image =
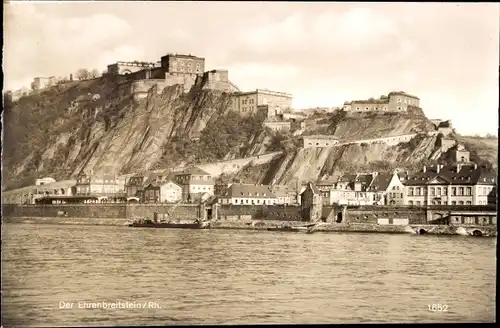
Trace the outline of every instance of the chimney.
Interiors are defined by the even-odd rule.
[[[441,165],[439,164],[437,164],[436,168],[436,172],[439,173],[441,168]]]
[[[426,171],[426,166],[424,164],[423,169],[424,174]]]
[[[476,170],[478,166],[477,167],[477,163],[474,163],[474,170]]]
[[[457,173],[460,172],[460,171],[462,167],[462,165],[461,164],[457,164]]]
[[[72,81],[73,81],[73,74],[70,74],[70,76],[69,80]]]

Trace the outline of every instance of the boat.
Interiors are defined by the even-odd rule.
[[[266,229],[269,231],[288,232],[308,232],[310,228],[301,226],[295,227],[288,226],[284,226],[282,227],[276,227]]]
[[[204,229],[209,227],[209,222],[199,220],[191,221],[179,221],[175,222],[169,221],[168,222],[164,221],[153,220],[146,218],[141,218],[136,220],[128,225],[129,227],[148,228],[166,228],[189,229]]]

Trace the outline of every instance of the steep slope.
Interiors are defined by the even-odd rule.
[[[325,134],[332,135],[344,141],[350,141],[362,139],[367,139],[416,133],[420,133],[433,130],[434,126],[425,116],[420,108],[410,108],[407,112],[403,113],[381,112],[372,112],[362,113],[338,111],[331,114],[316,115],[310,118],[307,123],[306,135],[319,134]]]
[[[129,97],[118,97],[116,91],[119,87],[117,81],[103,79],[51,88],[40,94],[23,98],[6,108],[5,123],[5,141],[9,146],[4,151],[4,186],[17,187],[30,184],[36,176],[54,175],[58,180],[76,176],[81,170],[97,174],[110,173],[121,174],[152,169],[173,167],[188,162],[197,163],[225,158],[231,152],[233,157],[264,151],[251,143],[252,139],[262,138],[262,117],[242,117],[229,111],[230,94],[212,90],[202,90],[203,86],[197,86],[184,95],[182,86],[176,85],[165,88],[161,93],[154,86],[145,99],[135,101]],[[81,101],[77,106],[69,105],[78,95],[99,94],[99,101]],[[237,137],[231,135],[238,131]]]

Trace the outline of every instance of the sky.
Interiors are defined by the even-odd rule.
[[[28,88],[34,76],[67,76],[81,68],[105,70],[107,65],[121,60],[158,61],[166,53],[186,53],[206,58],[206,69],[229,69],[229,79],[244,91],[264,88],[293,94],[293,108],[342,106],[344,101],[377,97],[393,91],[403,91],[418,96],[426,116],[432,119],[450,119],[460,134],[498,134],[499,3],[407,3],[259,2],[59,2],[15,2],[4,5],[4,89]]]

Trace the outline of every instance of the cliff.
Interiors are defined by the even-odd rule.
[[[221,91],[204,90],[202,85],[194,86],[189,93],[184,93],[181,85],[170,86],[160,91],[157,87],[151,88],[145,98],[137,100],[132,95],[122,94],[123,82],[108,78],[72,83],[50,88],[41,93],[22,98],[16,103],[6,103],[4,115],[5,128],[4,167],[4,186],[12,188],[32,184],[34,177],[53,176],[58,180],[73,178],[81,171],[97,173],[122,174],[153,169],[176,167],[190,163],[208,162],[221,159],[262,153],[267,150],[254,146],[258,139],[263,137],[264,131],[260,128],[263,117],[243,117],[228,111],[230,95]]]
[[[378,144],[348,144],[332,148],[301,149],[300,137],[287,134],[273,133],[263,128],[265,113],[244,117],[229,110],[231,97],[229,93],[210,89],[202,83],[196,85],[186,94],[182,85],[174,85],[163,88],[146,84],[139,88],[145,97],[139,99],[126,90],[135,90],[121,78],[105,77],[92,80],[62,84],[23,98],[13,103],[6,102],[4,111],[3,188],[11,189],[33,184],[35,178],[51,176],[59,180],[74,179],[79,172],[120,175],[159,169],[178,168],[190,164],[200,164],[264,154],[273,151],[284,151],[283,155],[264,165],[246,165],[240,172],[222,178],[226,180],[235,179],[251,183],[292,183],[297,180],[312,180],[345,172],[386,171],[396,167],[411,169],[419,168],[428,161],[447,156],[438,152],[438,135],[427,133],[435,129],[420,108],[412,108],[406,113],[348,113],[340,111],[330,114],[316,114],[306,120],[307,129],[304,134],[329,134],[345,141],[414,134],[413,140],[396,145]],[[475,156],[496,163],[497,153],[496,144],[479,142],[455,135]]]

